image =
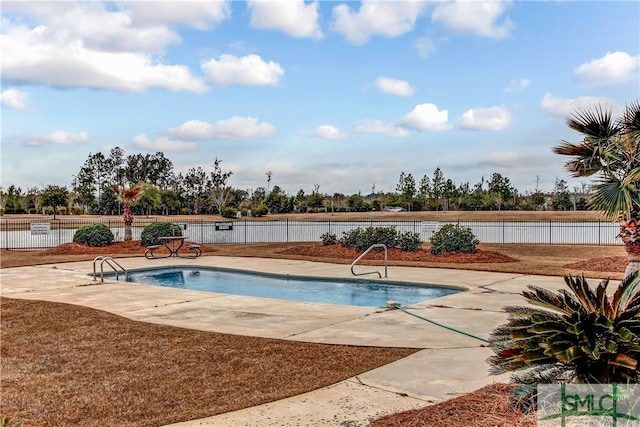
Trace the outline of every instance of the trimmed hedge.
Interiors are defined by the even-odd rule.
[[[457,224],[446,224],[434,233],[430,240],[432,246],[430,252],[435,255],[460,252],[465,253],[471,253],[475,251],[476,247],[480,242],[475,236],[470,228],[464,228]]]
[[[176,224],[169,222],[157,222],[148,225],[143,230],[141,234],[141,245],[145,246],[156,245],[160,245],[163,243],[159,239],[159,237],[168,236],[182,236],[182,229]]]
[[[113,243],[114,236],[109,227],[101,223],[96,223],[80,227],[74,234],[73,242],[86,245],[93,247],[100,247],[107,246]]]

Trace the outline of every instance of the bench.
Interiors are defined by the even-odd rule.
[[[194,252],[194,256],[193,254],[192,258],[196,258],[200,256],[202,252],[201,250],[201,246],[197,244],[189,244],[187,247],[187,249],[192,251]]]
[[[151,259],[156,258],[158,257],[154,256],[153,251],[161,247],[163,245],[149,245],[148,247],[147,245],[147,250],[145,251],[144,255],[147,259]]]

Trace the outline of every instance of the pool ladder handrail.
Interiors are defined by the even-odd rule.
[[[101,282],[104,282],[104,271],[103,266],[105,262],[114,270],[116,276],[116,280],[119,280],[119,271],[116,266],[120,268],[120,269],[125,275],[125,280],[129,279],[128,278],[128,271],[123,267],[116,261],[111,257],[101,256],[97,256],[93,262],[93,280],[97,282],[96,271],[96,262],[101,260],[100,265]]]
[[[357,262],[369,253],[372,249],[377,248],[384,248],[384,277],[387,278],[388,250],[386,244],[373,244],[355,260],[351,263],[351,272],[354,276],[358,276],[370,274],[378,274],[380,279],[383,277],[379,271],[373,271],[361,273],[354,273],[354,267]]]

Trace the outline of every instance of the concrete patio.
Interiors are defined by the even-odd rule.
[[[159,287],[111,280],[94,281],[90,274],[93,270],[92,261],[4,269],[0,270],[1,296],[70,303],[102,310],[135,320],[216,332],[321,343],[422,348],[411,356],[331,386],[301,395],[251,408],[203,419],[181,422],[175,426],[367,426],[371,420],[386,414],[420,407],[469,392],[488,384],[507,381],[505,377],[490,376],[485,361],[492,353],[484,342],[437,326],[399,310],[379,308],[297,302]],[[506,321],[502,306],[525,304],[520,293],[529,283],[555,290],[564,287],[563,279],[559,277],[408,267],[389,267],[389,280],[405,282],[465,287],[467,291],[414,305],[406,309],[413,313],[480,337],[488,337],[491,330]],[[349,266],[292,260],[205,256],[195,259],[171,258],[148,260],[142,257],[117,259],[127,270],[165,266],[202,266],[289,275],[353,279]]]

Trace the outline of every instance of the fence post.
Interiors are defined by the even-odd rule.
[[[552,244],[552,223],[550,219],[549,222],[549,244]]]
[[[245,216],[244,233],[244,244],[247,244],[247,219]]]
[[[504,246],[505,242],[505,220],[502,220],[502,243]]]
[[[288,244],[289,240],[289,220],[287,216],[286,221],[286,241]]]

